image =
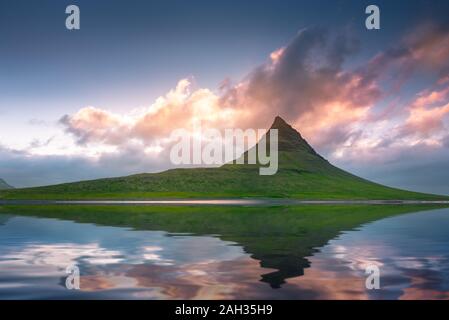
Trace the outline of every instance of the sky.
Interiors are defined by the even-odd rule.
[[[155,172],[173,167],[168,160],[171,132],[178,128],[188,128],[199,119],[205,128],[267,128],[278,114],[293,126],[331,163],[373,181],[410,190],[449,194],[449,135],[447,129],[449,106],[449,2],[444,0],[424,1],[288,1],[212,0],[126,1],[0,0],[0,177],[18,188],[145,172]],[[71,4],[79,5],[81,15],[81,30],[67,30],[65,8]],[[381,15],[381,30],[367,30],[365,8],[371,4],[379,5]]]

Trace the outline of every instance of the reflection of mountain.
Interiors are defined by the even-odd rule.
[[[261,267],[278,270],[273,272],[260,271],[261,281],[268,283],[274,288],[279,288],[284,284],[286,279],[301,276],[309,265],[308,257],[318,248],[323,246],[342,231],[352,229],[364,223],[392,215],[424,210],[433,207],[425,206],[305,206],[281,207],[110,207],[47,206],[43,207],[20,207],[4,209],[0,211],[35,216],[56,218],[114,226],[126,226],[141,230],[161,230],[173,233],[186,233],[198,235],[218,235],[220,239],[235,242],[260,263]]]
[[[259,165],[239,164],[227,164],[219,168],[176,169],[154,174],[142,174],[119,178],[103,179],[5,192],[4,198],[29,199],[71,199],[128,198],[212,197],[278,197],[312,199],[439,199],[443,197],[411,192],[390,188],[359,178],[332,165],[315,151],[299,133],[278,116],[270,128],[278,130],[279,144],[279,169],[275,175],[267,176],[259,176]]]

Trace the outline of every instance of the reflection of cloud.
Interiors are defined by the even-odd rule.
[[[410,279],[411,282],[409,287],[404,289],[402,294],[400,298],[402,300],[449,300],[449,291],[447,290],[435,288],[439,286],[431,285],[429,287],[429,282],[428,277],[418,276],[414,276],[412,275]],[[442,279],[437,279],[437,281],[442,281]]]
[[[44,265],[53,266],[59,268],[65,268],[70,265],[76,263],[80,260],[90,264],[108,264],[119,263],[122,259],[119,251],[103,249],[97,243],[81,245],[80,244],[70,243],[60,244],[32,244],[13,254],[8,254],[4,255],[4,259],[16,259],[25,265]]]
[[[83,275],[80,278],[80,287],[82,291],[88,291],[95,292],[107,290],[119,289],[123,289],[135,287],[135,282],[133,279],[123,276],[115,276],[114,274],[104,273],[105,274]]]
[[[441,267],[449,262],[446,260],[436,259],[432,256],[423,258],[419,257],[401,257],[397,252],[388,254],[384,252],[389,247],[372,247],[352,244],[346,250],[344,254],[340,253],[330,256],[326,254],[318,254],[310,259],[312,267],[305,270],[304,276],[288,280],[284,288],[288,290],[294,290],[314,292],[317,299],[353,299],[357,300],[366,299],[447,299],[449,295],[449,288],[443,288],[444,284],[445,272]],[[380,269],[381,290],[366,290],[365,285],[366,276],[365,268],[370,265],[377,265]],[[333,244],[326,250],[334,251]],[[435,260],[440,260],[436,265]],[[380,257],[375,259],[370,257]]]
[[[447,220],[443,215],[448,212],[443,211],[425,214],[418,214],[386,219],[369,224],[363,227],[358,231],[350,231],[333,240],[316,254],[309,258],[312,267],[305,270],[304,276],[288,280],[284,288],[292,290],[301,290],[315,292],[317,298],[328,299],[447,299],[449,292],[449,287],[446,280],[448,271],[449,261],[445,244],[447,240],[444,226]],[[376,264],[380,270],[380,290],[365,290],[365,267]]]
[[[137,298],[166,299],[261,299],[275,296],[287,298],[340,299],[421,299],[444,299],[448,297],[449,292],[441,288],[443,282],[438,265],[445,262],[436,257],[421,258],[411,257],[394,259],[380,262],[370,256],[386,256],[382,247],[351,246],[344,249],[339,245],[334,248],[332,244],[329,250],[337,253],[329,255],[317,255],[311,258],[312,267],[306,269],[303,276],[288,279],[281,289],[273,291],[268,285],[260,281],[261,274],[271,271],[267,269],[261,269],[258,261],[246,257],[242,257],[227,261],[217,261],[213,260],[169,265],[147,264],[117,264],[106,270],[100,267],[89,268],[90,274],[82,277],[82,289],[90,291],[107,290],[133,287],[136,292],[132,294]],[[378,291],[365,290],[365,267],[374,264],[381,267],[381,277],[382,289]],[[328,259],[333,259],[331,264]]]
[[[4,288],[10,290],[14,287],[22,287],[18,293],[43,296],[44,287],[49,296],[70,293],[57,291],[63,289],[63,279],[67,276],[65,270],[68,265],[76,264],[80,269],[81,292],[73,294],[88,294],[95,293],[96,297],[150,298],[154,299],[181,298],[234,297],[244,290],[251,291],[253,287],[270,289],[265,283],[260,282],[260,270],[259,262],[248,257],[238,246],[214,237],[180,236],[166,236],[166,233],[157,231],[132,231],[120,228],[100,227],[92,225],[47,219],[36,220],[32,218],[16,217],[7,224],[8,228],[0,233],[0,238],[10,239],[10,235],[18,232],[30,235],[15,243],[13,247],[2,245],[4,241],[0,239],[0,279],[7,279]],[[52,243],[30,243],[39,234],[44,239],[52,239]]]
[[[364,279],[353,274],[342,272],[345,269],[337,270],[329,270],[321,264],[314,261],[313,264],[313,268],[306,269],[303,277],[294,278],[289,280],[284,289],[295,291],[314,292],[313,299],[329,300],[337,300],[341,299],[346,300],[356,300],[369,299],[369,296],[365,290]]]
[[[159,265],[170,265],[174,263],[172,259],[164,259],[161,255],[156,252],[161,251],[164,249],[161,247],[151,246],[147,246],[142,248],[143,252],[142,256],[144,260],[149,260]]]
[[[260,276],[260,267],[257,261],[246,258],[241,258],[230,261],[211,261],[208,263],[190,263],[188,264],[164,267],[151,265],[137,265],[127,272],[127,276],[134,278],[137,282],[137,286],[143,288],[157,288],[164,299],[231,299],[244,296],[251,298],[252,290],[256,291],[258,287],[262,292],[266,284],[259,282]]]
[[[15,217],[0,227],[0,278],[5,280],[0,289],[22,296],[42,297],[45,293],[52,297],[66,294],[62,279],[66,277],[65,268],[75,262],[81,269],[81,288],[80,297],[108,297],[164,299],[324,299],[378,299],[447,298],[449,291],[447,280],[449,257],[447,253],[447,209],[431,212],[390,218],[369,224],[356,231],[346,232],[306,259],[310,262],[305,269],[300,263],[301,255],[289,252],[274,256],[273,246],[252,255],[236,243],[209,236],[169,235],[161,231],[135,231],[121,228],[97,226],[50,219]],[[268,256],[282,263],[279,267],[295,275],[287,278],[280,288],[274,290],[263,278],[280,270],[262,267]],[[375,264],[381,269],[381,291],[365,291],[365,267]],[[12,246],[9,241],[18,234],[24,235],[16,238]],[[36,239],[49,241],[53,243],[37,243]],[[262,261],[254,258],[266,254]],[[303,269],[304,275],[298,276]]]
[[[344,261],[345,267],[349,267],[351,270],[359,272],[364,272],[367,266],[374,265],[380,267],[384,264],[375,258],[368,258],[371,256],[376,258],[376,247],[366,245],[359,247],[347,247],[343,245],[337,244],[331,246],[328,253],[333,257],[339,260]]]

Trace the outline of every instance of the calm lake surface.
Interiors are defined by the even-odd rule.
[[[270,241],[264,242],[264,234],[236,235],[231,241],[219,234],[203,235],[105,226],[93,224],[8,214],[0,214],[0,299],[229,299],[449,299],[449,209],[437,209],[394,216],[365,224],[354,230],[344,231],[320,247],[314,248],[311,254],[302,254],[293,247],[288,250],[270,250]],[[81,272],[81,290],[67,290],[65,286],[66,267],[75,263]],[[365,269],[369,264],[378,266],[381,274],[379,290],[366,290],[365,285]],[[280,230],[276,231],[277,243],[291,244],[302,238],[291,239]]]

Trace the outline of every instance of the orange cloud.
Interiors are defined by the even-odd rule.
[[[449,87],[445,89],[438,91],[425,92],[418,95],[418,97],[413,104],[413,107],[420,108],[426,107],[431,105],[435,103],[441,102],[445,100],[447,95],[449,92]]]
[[[120,115],[116,115],[104,110],[92,107],[87,107],[81,109],[72,116],[64,116],[60,121],[67,126],[67,131],[73,134],[77,137],[79,143],[82,144],[92,141],[102,142],[108,144],[118,144],[126,137],[126,133],[129,129],[124,120]]]
[[[449,88],[422,92],[407,108],[403,107],[394,117],[374,117],[373,113],[377,104],[384,98],[397,90],[417,66],[431,67],[435,70],[449,65],[449,33],[442,29],[427,27],[413,33],[398,45],[377,55],[366,65],[349,71],[343,67],[344,63],[356,50],[356,41],[346,34],[337,34],[318,28],[302,29],[288,45],[276,50],[270,54],[268,62],[255,69],[244,80],[234,85],[227,79],[218,93],[206,88],[193,89],[190,81],[186,79],[179,81],[176,87],[147,107],[124,114],[116,114],[97,108],[87,107],[70,116],[66,116],[61,119],[67,131],[74,135],[80,144],[106,144],[116,146],[126,145],[130,141],[136,141],[144,147],[153,146],[166,146],[172,129],[189,128],[200,121],[203,127],[220,129],[236,127],[243,128],[266,128],[277,114],[289,121],[313,144],[320,150],[328,151],[341,158],[348,156],[348,149],[356,150],[357,156],[373,154],[372,150],[386,150],[395,144],[402,147],[415,144],[425,139],[429,143],[438,144],[440,134],[444,129],[444,119],[448,111],[447,98]],[[387,74],[393,78],[392,91],[382,83]],[[441,76],[436,84],[441,85],[447,80]]]
[[[152,145],[169,136],[172,130],[179,128],[191,129],[195,124],[199,123],[204,127],[224,128],[233,126],[236,118],[237,110],[223,108],[219,103],[219,97],[208,89],[200,89],[190,92],[191,84],[188,79],[183,79],[178,82],[176,88],[170,91],[164,96],[159,97],[150,107],[137,110],[133,110],[129,113],[120,115],[104,110],[92,107],[83,108],[71,116],[65,115],[60,122],[66,126],[66,131],[74,135],[80,144],[95,143],[100,143],[114,145],[122,145],[133,139],[140,141],[144,145]]]

